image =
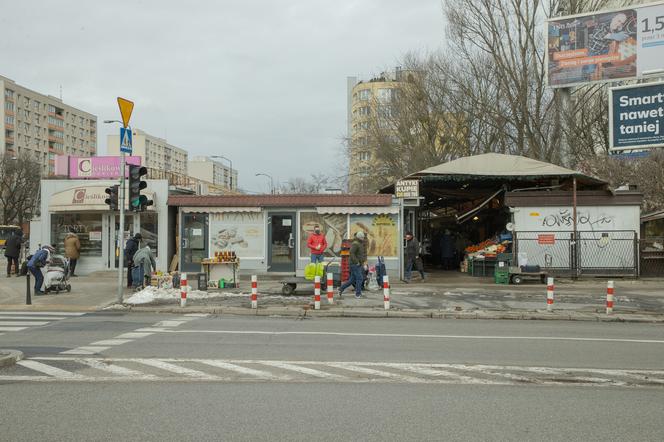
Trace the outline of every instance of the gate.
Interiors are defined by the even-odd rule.
[[[538,265],[552,274],[556,274],[572,276],[587,275],[638,275],[638,239],[635,231],[591,231],[577,232],[577,239],[575,243],[573,232],[524,231],[514,233],[514,248],[515,256],[526,260],[529,265]]]
[[[641,276],[652,277],[664,277],[664,237],[652,237],[640,240],[640,272]]]

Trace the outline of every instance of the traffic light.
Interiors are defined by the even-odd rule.
[[[142,180],[142,177],[147,174],[147,169],[148,168],[134,165],[129,165],[129,178],[128,182],[129,196],[129,209],[138,212],[146,210],[147,206],[152,205],[153,201],[148,199],[145,195],[141,195],[141,191],[147,187],[147,182]]]
[[[119,185],[115,185],[105,189],[105,193],[106,193],[110,196],[105,199],[105,203],[109,206],[110,210],[114,211],[118,210],[119,192]]]

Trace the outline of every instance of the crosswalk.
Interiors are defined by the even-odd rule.
[[[664,370],[538,367],[431,363],[320,361],[246,360],[179,358],[118,358],[53,356],[55,357],[34,357],[19,361],[16,366],[0,370],[0,381],[57,382],[73,381],[80,382],[170,382],[174,381],[187,382],[197,381],[218,382],[297,382],[436,384],[491,385],[531,385],[550,386],[555,385],[631,387],[647,387],[664,388]]]
[[[24,330],[31,327],[45,326],[54,322],[74,317],[79,317],[86,313],[66,312],[45,312],[23,311],[0,311],[0,335],[9,332],[15,332]]]

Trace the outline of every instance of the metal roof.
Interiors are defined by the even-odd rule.
[[[168,199],[168,206],[177,206],[198,207],[202,206],[213,207],[320,207],[356,206],[390,206],[393,198],[388,194],[359,194],[355,195],[325,194],[288,194],[272,195],[211,195],[207,196],[193,195],[171,195]]]

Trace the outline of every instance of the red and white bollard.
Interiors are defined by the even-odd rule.
[[[384,309],[389,311],[390,307],[390,292],[389,279],[387,275],[383,275],[383,283],[384,305]]]
[[[334,302],[334,298],[333,273],[327,273],[327,281],[326,285],[327,295],[328,304],[333,304]]]
[[[187,283],[187,274],[182,272],[180,280],[181,295],[180,304],[181,308],[186,306],[187,298],[187,292],[188,288]]]
[[[554,278],[552,277],[548,277],[547,282],[547,311],[552,311],[554,302]]]
[[[258,302],[257,299],[257,275],[252,275],[251,278],[251,308],[253,309],[257,309]]]
[[[612,313],[613,309],[614,301],[614,281],[608,281],[607,286],[606,307],[606,314],[608,314]]]
[[[320,307],[320,301],[321,283],[320,276],[315,276],[314,295],[314,309],[319,311]]]

